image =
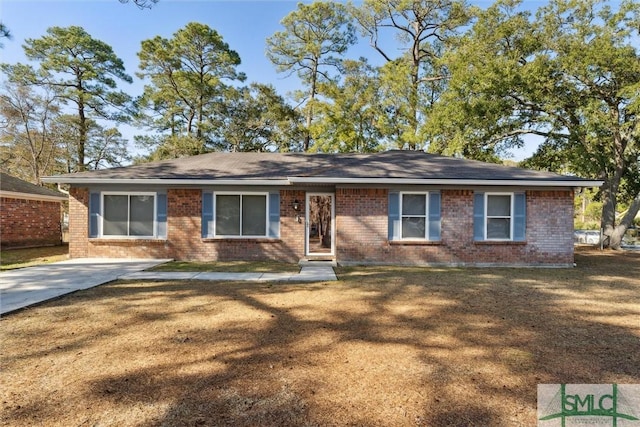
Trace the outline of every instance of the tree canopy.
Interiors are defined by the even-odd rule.
[[[33,181],[51,170],[76,171],[122,164],[134,157],[119,127],[126,122],[142,132],[135,140],[146,153],[135,156],[138,161],[177,157],[213,151],[288,151],[367,152],[396,148],[421,150],[501,163],[510,151],[536,136],[541,142],[536,153],[520,165],[604,180],[604,186],[592,198],[602,205],[602,225],[608,246],[618,247],[623,234],[640,208],[640,56],[639,49],[640,3],[624,0],[611,5],[605,0],[550,0],[536,11],[520,0],[498,0],[484,9],[470,5],[464,0],[364,0],[358,4],[320,1],[301,3],[281,21],[282,29],[266,39],[266,55],[279,73],[299,79],[299,89],[285,95],[261,81],[245,83],[240,56],[215,29],[193,21],[168,38],[157,36],[141,42],[137,77],[145,87],[136,99],[119,87],[132,81],[112,47],[94,38],[81,27],[51,27],[43,37],[26,41],[23,48],[30,63],[0,64],[5,80],[0,99],[0,161],[3,168],[24,167]],[[371,55],[350,55],[357,41],[369,42]],[[151,7],[157,0],[133,0],[140,8]],[[11,36],[5,26],[0,24],[0,38]]]
[[[152,39],[143,41],[138,56],[140,60],[138,77],[148,82],[145,86],[143,95],[138,99],[140,122],[156,133],[156,137],[148,141],[155,150],[165,144],[175,145],[176,141],[184,140],[184,150],[173,151],[173,155],[190,155],[203,153],[214,148],[212,133],[220,119],[220,105],[223,104],[231,82],[244,80],[245,76],[236,70],[241,61],[239,55],[226,44],[221,35],[206,25],[198,23],[190,23],[185,27],[179,30],[169,39],[158,36]]]
[[[50,91],[37,92],[32,87],[5,81],[0,98],[0,165],[11,174],[31,182],[40,183],[40,177],[57,171],[56,162],[59,158],[59,147],[56,135],[56,122],[59,115],[59,106],[56,102],[54,94]]]
[[[347,50],[349,46],[355,43],[355,29],[347,13],[345,6],[339,3],[317,1],[310,4],[299,3],[297,9],[285,17],[281,22],[285,29],[276,33],[267,39],[267,56],[280,72],[296,73],[307,88],[307,94],[302,96],[306,106],[305,114],[307,131],[304,137],[303,150],[308,151],[310,147],[311,134],[310,130],[314,115],[314,104],[320,83],[334,81],[330,71],[340,71],[342,56]]]
[[[315,141],[312,151],[329,152],[373,152],[385,149],[383,136],[384,122],[381,118],[384,114],[381,105],[382,96],[378,82],[378,71],[363,58],[359,60],[345,60],[342,65],[343,69],[343,78],[341,83],[328,82],[320,84],[320,91],[326,99],[315,106],[320,120],[312,125],[311,132]]]
[[[480,14],[472,29],[456,41],[455,47],[445,55],[443,63],[450,75],[447,89],[435,109],[430,128],[433,142],[430,151],[495,161],[505,148],[522,145],[524,135],[537,135],[544,139],[535,155],[524,165],[605,180],[601,195],[603,203],[602,222],[607,244],[618,248],[623,234],[640,207],[640,177],[638,173],[639,145],[638,111],[640,103],[640,56],[631,38],[640,21],[640,5],[624,0],[617,11],[598,0],[553,0],[533,17],[527,12],[517,10],[520,3],[510,0],[501,0]],[[632,208],[617,225],[615,215],[619,197],[626,198]]]
[[[442,56],[444,46],[458,31],[464,25],[468,23],[473,10],[462,0],[364,0],[359,7],[352,6],[351,11],[363,35],[368,38],[373,49],[381,55],[386,62],[381,68],[378,81],[383,92],[382,102],[385,108],[386,135],[396,148],[423,149],[428,144],[423,129],[429,118],[431,108],[437,100],[444,87],[445,75],[437,60]],[[389,43],[389,38],[383,36],[389,33],[395,38],[396,43]]]
[[[126,121],[128,114],[127,110],[130,96],[117,88],[117,80],[131,84],[132,78],[126,74],[122,60],[113,51],[109,45],[92,37],[80,26],[48,28],[46,35],[38,39],[27,39],[23,47],[27,58],[38,63],[38,69],[28,64],[3,64],[0,68],[5,74],[10,82],[25,86],[37,86],[53,92],[60,103],[72,105],[75,112],[73,131],[70,137],[74,145],[74,171],[81,171],[87,169],[86,150],[90,121],[96,119],[118,122]]]
[[[218,143],[217,149],[230,152],[249,151],[265,152],[270,151],[301,151],[300,141],[304,139],[300,114],[287,104],[271,85],[253,83],[248,86],[240,88],[229,93],[229,97],[223,107],[222,121],[214,132]]]

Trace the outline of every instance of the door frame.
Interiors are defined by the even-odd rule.
[[[335,238],[336,234],[335,223],[335,192],[307,192],[305,199],[305,256],[310,257],[335,256]],[[331,247],[329,253],[310,253],[309,240],[310,223],[309,219],[310,209],[310,199],[315,196],[330,196],[331,200]]]

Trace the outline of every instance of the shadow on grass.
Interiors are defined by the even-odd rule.
[[[43,371],[37,383],[58,381],[56,375],[73,377],[74,368],[84,374],[64,392],[52,394],[34,386],[17,410],[9,398],[5,418],[9,424],[23,424],[35,420],[56,420],[70,395],[76,396],[74,423],[104,423],[106,414],[111,414],[110,422],[140,425],[461,425],[515,426],[535,424],[536,386],[540,383],[640,383],[639,325],[640,307],[640,255],[589,252],[577,256],[577,269],[434,269],[375,267],[339,269],[340,282],[333,284],[273,284],[189,282],[117,282],[58,300],[36,309],[31,318],[29,311],[8,319],[7,342],[24,350],[2,354],[6,372],[40,365],[53,358],[61,372]],[[27,348],[25,335],[30,329],[46,336],[46,341]],[[23,323],[43,315],[50,323],[50,332]],[[70,359],[75,363],[67,366],[60,361]]]

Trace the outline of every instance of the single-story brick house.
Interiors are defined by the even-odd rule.
[[[151,257],[184,260],[276,260],[295,262],[304,259],[331,259],[341,264],[378,263],[384,264],[513,265],[569,266],[573,264],[573,203],[575,188],[600,186],[603,182],[412,151],[389,151],[375,154],[234,153],[214,153],[132,166],[50,177],[46,181],[70,184],[70,256],[75,257]]]
[[[61,203],[68,200],[68,196],[56,191],[32,184],[28,182],[4,173],[0,173],[0,248],[13,248],[47,246],[57,245],[61,244],[61,218],[62,212]]]

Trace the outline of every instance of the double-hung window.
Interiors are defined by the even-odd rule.
[[[431,241],[439,241],[441,229],[440,206],[440,192],[436,191],[430,192],[397,192],[391,191],[389,194],[388,217],[389,225],[388,240],[395,241],[403,240],[414,241],[418,240]]]
[[[401,207],[402,239],[428,239],[428,230],[427,226],[428,212],[428,193],[401,193]]]
[[[101,233],[103,237],[155,237],[156,201],[156,193],[114,193],[106,192],[102,194],[102,215],[101,213],[102,222]]]
[[[522,192],[508,193],[510,192],[476,192],[474,195],[474,241],[525,241],[526,235],[526,194]]]
[[[214,219],[215,223],[215,235],[223,237],[267,237],[269,219],[268,212],[268,193],[244,193],[240,194],[222,193],[215,193],[214,196],[215,215]]]
[[[495,194],[485,193],[486,200],[485,205],[486,213],[485,217],[486,237],[487,240],[512,240],[512,227],[513,223],[512,218],[513,208],[512,204],[513,200],[512,194]]]

